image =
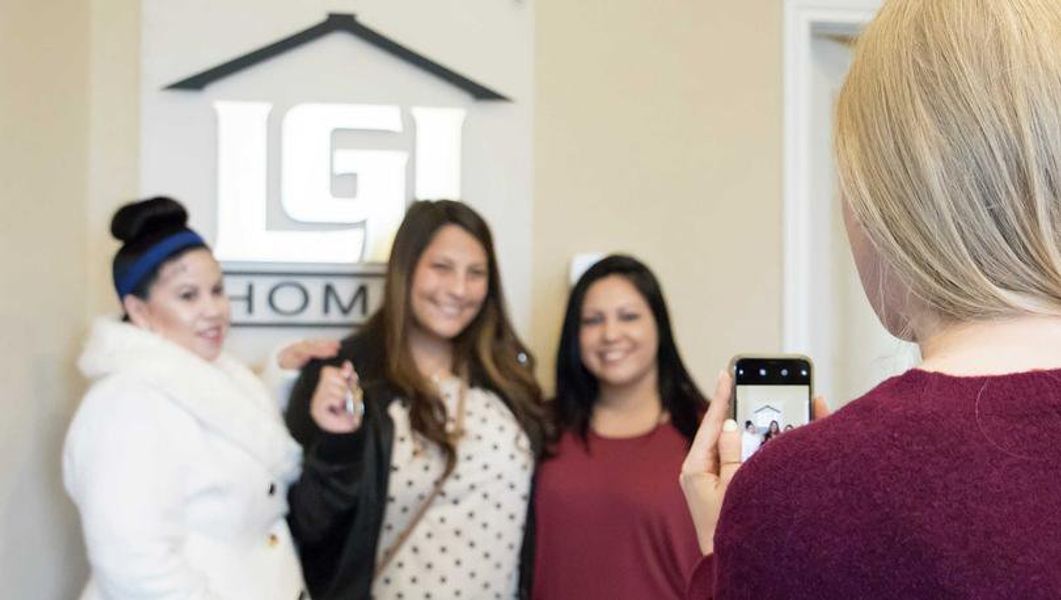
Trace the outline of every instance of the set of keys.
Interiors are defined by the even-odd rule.
[[[363,399],[364,394],[362,389],[358,384],[351,381],[348,384],[348,388],[345,396],[344,409],[348,414],[357,416],[360,418],[364,416],[365,410],[365,405]]]

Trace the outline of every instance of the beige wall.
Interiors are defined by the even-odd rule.
[[[5,292],[0,295],[0,472],[0,577],[5,598],[74,598],[84,576],[84,559],[74,511],[60,487],[60,443],[81,385],[72,364],[84,326],[86,181],[87,177],[90,18],[87,3],[70,0],[6,0],[0,4],[0,188],[3,216],[0,220],[0,274]]]
[[[74,599],[85,581],[87,568],[75,510],[62,489],[60,458],[63,435],[84,385],[73,364],[90,315],[114,308],[106,259],[114,250],[106,232],[108,217],[122,198],[136,197],[138,88],[138,0],[110,0],[38,2],[7,0],[0,4],[0,154],[0,202],[5,218],[0,221],[0,275],[5,284],[0,304],[0,466],[0,577],[6,598]]]
[[[780,2],[711,1],[695,3],[649,3],[629,0],[537,1],[533,327],[529,336],[548,382],[566,290],[567,261],[577,252],[623,250],[644,258],[660,275],[671,306],[680,345],[695,376],[706,387],[729,356],[737,351],[776,350],[780,340],[780,172],[781,99]],[[75,514],[60,486],[59,459],[62,435],[82,386],[72,364],[89,315],[113,308],[106,262],[114,247],[105,230],[114,206],[138,194],[139,13],[137,0],[54,1],[4,0],[0,11],[0,195],[5,217],[0,222],[0,270],[7,293],[0,295],[0,476],[0,581],[10,597],[53,599],[73,598],[86,573]]]
[[[567,287],[566,271],[572,254],[589,251],[625,251],[643,258],[659,275],[670,306],[680,348],[691,371],[708,394],[720,367],[736,352],[778,351],[781,333],[781,1],[646,2],[639,0],[538,0],[537,29],[533,347],[541,363],[540,374],[549,387]]]
[[[112,285],[110,260],[119,245],[109,234],[110,219],[117,207],[140,196],[139,182],[140,44],[140,0],[91,0],[92,10],[91,82],[89,119],[90,141],[88,192],[88,208],[85,223],[89,250],[86,256],[89,283],[85,306],[89,316],[116,312],[118,305]]]

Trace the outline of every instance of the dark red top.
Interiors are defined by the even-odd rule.
[[[914,370],[886,382],[831,417],[785,434],[756,453],[736,474],[727,493],[715,541],[716,554],[701,563],[690,587],[690,598],[921,598],[1061,598],[1061,371],[1042,371],[1001,376],[960,378]]]
[[[700,557],[694,528],[677,481],[687,448],[687,440],[670,424],[665,424],[642,436],[619,439],[606,438],[590,433],[589,450],[573,435],[567,432],[558,443],[557,456],[540,465],[536,489],[536,553],[533,598],[543,600],[562,599],[601,600],[682,598],[691,571]]]

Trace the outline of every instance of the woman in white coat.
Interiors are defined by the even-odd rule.
[[[299,562],[285,522],[287,485],[299,472],[301,450],[287,433],[272,395],[250,370],[221,351],[229,323],[229,308],[220,268],[201,238],[186,227],[187,215],[181,204],[164,197],[128,204],[116,213],[110,229],[124,244],[114,259],[114,283],[126,314],[124,321],[101,319],[95,323],[78,366],[94,382],[77,411],[66,440],[63,463],[65,486],[79,510],[92,573],[82,599],[212,599],[296,600],[305,596]],[[335,352],[323,345],[304,353],[305,345],[283,351],[279,362],[296,369],[311,356]]]

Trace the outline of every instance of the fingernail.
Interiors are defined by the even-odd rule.
[[[724,370],[720,370],[716,379],[716,383],[717,383],[721,382],[726,375],[726,371]]]
[[[738,430],[738,426],[735,420],[731,419],[727,419],[723,425],[723,431],[728,432],[734,432]]]

